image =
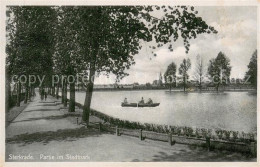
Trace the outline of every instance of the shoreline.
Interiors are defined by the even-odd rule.
[[[244,131],[228,130],[230,129],[214,128],[216,129],[201,127],[191,127],[187,126],[171,125],[160,124],[152,123],[144,123],[126,120],[125,120],[111,116],[91,108],[91,112],[90,114],[95,116],[102,120],[111,124],[114,125],[124,128],[130,127],[130,129],[134,129],[136,130],[141,129],[145,130],[144,126],[145,127],[148,127],[148,131],[159,132],[166,132],[173,128],[176,133],[177,135],[177,133],[185,135],[190,135],[195,132],[198,131],[204,135],[215,135],[215,137],[220,136],[226,136],[228,140],[231,136],[233,137],[237,132],[237,138],[241,137],[250,139],[251,140],[256,140],[256,131],[249,132],[245,133]],[[80,109],[83,109],[83,104],[76,102],[75,101],[75,105]],[[83,111],[80,111],[79,114],[83,114]],[[220,134],[218,136],[218,133],[222,133]]]
[[[227,89],[222,91],[221,89],[221,91],[211,90],[206,90],[198,91],[200,90],[192,91],[185,91],[185,92],[181,89],[172,89],[171,91],[168,89],[93,89],[93,92],[111,92],[128,91],[148,91],[155,90],[153,91],[165,90],[165,92],[175,92],[192,93],[215,93],[232,92],[251,92],[255,93],[258,91],[254,89]],[[85,92],[85,90],[80,90],[78,91],[74,91],[77,92]]]

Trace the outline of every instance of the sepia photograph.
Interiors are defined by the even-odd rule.
[[[158,3],[158,5],[54,5],[5,5],[5,18],[4,69],[5,94],[3,98],[5,102],[5,127],[4,162],[11,162],[253,162],[257,162],[257,40],[258,9],[257,5],[229,6],[179,5]]]

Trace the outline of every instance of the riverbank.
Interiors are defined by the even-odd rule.
[[[116,91],[114,92],[123,91],[142,91],[159,90],[165,90],[167,92],[184,92],[184,90],[182,89],[184,88],[177,89],[173,89],[169,90],[168,88],[152,88],[142,89],[126,88],[119,88],[121,89],[116,88],[108,89],[110,88],[99,89],[95,89],[94,87],[93,91],[98,92],[102,92],[102,91],[106,92],[111,92]],[[225,89],[220,91],[212,90],[214,89],[202,90],[191,90],[193,91],[186,90],[185,92],[187,93],[204,93],[221,92],[252,92],[256,92],[256,90],[254,89],[244,89],[228,88],[230,89]],[[85,90],[79,90],[76,92],[85,92]]]
[[[244,154],[225,151],[213,151],[209,152],[203,148],[180,144],[176,144],[172,146],[165,142],[156,141],[147,139],[142,141],[130,136],[118,136],[93,128],[82,125],[78,125],[76,121],[78,116],[79,109],[76,110],[75,116],[67,115],[67,109],[61,109],[60,100],[51,97],[47,97],[47,101],[41,101],[38,95],[35,98],[11,124],[6,129],[6,161],[44,161],[42,162],[51,161],[92,161],[99,162],[104,161],[117,162],[128,161],[126,162],[139,161],[173,161],[177,162],[192,161],[208,161],[212,162],[229,161],[256,161],[256,158],[252,158],[242,155]],[[92,123],[100,122],[100,119],[92,115],[91,120]],[[27,157],[30,159],[23,159]]]
[[[247,92],[255,94],[257,94],[257,90],[253,89],[226,89],[224,90],[219,91],[213,90],[203,90],[199,91],[201,90],[189,91],[190,90],[185,91],[185,93],[218,93],[233,92]],[[183,90],[173,90],[169,91],[171,90],[167,90],[165,91],[169,93],[174,92],[184,92]]]

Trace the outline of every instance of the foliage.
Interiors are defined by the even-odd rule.
[[[252,85],[256,88],[257,88],[257,49],[253,54],[250,60],[250,62],[248,66],[248,71],[246,73],[245,79],[246,81],[248,77],[249,77],[248,81],[251,82]]]
[[[183,61],[180,65],[179,70],[179,74],[182,75],[183,80],[184,90],[185,91],[186,86],[187,82],[186,84],[188,77],[189,79],[188,71],[191,67],[191,63],[189,58],[187,59],[183,59]]]
[[[82,56],[80,51],[79,44],[80,44],[77,38],[77,32],[75,28],[76,24],[75,19],[76,11],[73,11],[74,7],[56,7],[55,10],[57,14],[58,19],[58,23],[55,25],[56,29],[55,33],[56,43],[55,50],[55,54],[53,55],[54,67],[56,74],[67,75],[74,75],[78,73],[82,72],[83,69],[85,69],[87,64],[82,61]]]
[[[138,53],[138,50],[142,47],[140,41],[145,41],[147,42],[155,40],[158,46],[151,46],[151,48],[155,49],[168,43],[170,50],[172,49],[171,43],[175,41],[180,37],[183,38],[185,47],[188,52],[189,48],[189,39],[196,38],[197,34],[216,32],[213,27],[208,26],[200,17],[196,17],[196,12],[194,8],[182,6],[183,7],[135,6],[96,6],[94,7],[62,7],[61,10],[67,22],[63,25],[69,27],[64,29],[70,30],[73,37],[71,43],[79,43],[80,55],[87,64],[91,62],[95,62],[96,72],[114,73],[119,78],[120,78],[126,75],[125,70],[130,68],[130,66],[134,64],[134,60],[133,56]],[[165,13],[162,18],[153,17],[152,13],[157,10],[161,10]],[[61,37],[68,38],[65,36],[59,36]],[[89,65],[85,66],[89,68]]]
[[[169,64],[167,68],[165,74],[164,72],[165,83],[171,86],[170,87],[170,88],[175,85],[173,84],[176,83],[176,69],[177,67],[175,63],[173,62],[170,64]]]
[[[255,141],[256,139],[256,134],[254,133],[246,133],[242,132],[234,131],[220,129],[212,130],[214,129],[199,128],[195,128],[189,127],[161,125],[153,124],[146,123],[142,124],[138,122],[133,122],[126,120],[121,120],[117,118],[112,117],[102,113],[95,110],[91,110],[92,115],[96,116],[109,123],[113,126],[117,126],[121,128],[134,129],[140,129],[148,131],[151,131],[159,133],[172,133],[173,135],[184,136],[200,138],[204,138],[209,137],[215,140],[222,140],[236,142],[241,142],[248,143],[251,141]]]
[[[36,75],[44,75],[48,74],[50,76],[52,73],[52,65],[53,67],[52,57],[54,50],[55,41],[53,37],[54,35],[54,30],[53,28],[56,23],[56,15],[54,11],[51,7],[41,7],[19,6],[13,6],[9,8],[9,12],[12,13],[12,18],[9,13],[7,30],[8,36],[8,43],[6,48],[6,52],[8,56],[6,60],[6,65],[10,68],[7,72],[11,75],[26,75],[26,76],[35,74]]]
[[[230,74],[231,70],[230,61],[228,57],[222,52],[219,52],[218,56],[214,59],[210,60],[208,68],[208,73],[210,76],[212,81],[215,85],[217,90],[218,90],[220,84],[223,85],[227,84],[229,81]]]

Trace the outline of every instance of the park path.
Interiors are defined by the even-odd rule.
[[[250,159],[238,153],[223,152],[208,152],[200,148],[193,148],[186,145],[176,144],[170,147],[167,143],[157,141],[147,140],[141,141],[136,138],[127,136],[117,136],[99,131],[94,129],[87,128],[82,125],[78,125],[65,115],[63,110],[61,110],[61,105],[57,104],[57,100],[52,97],[48,97],[46,101],[41,101],[38,94],[34,98],[21,113],[6,128],[6,161],[254,161],[257,159]]]
[[[59,129],[68,129],[66,128],[70,127],[72,128],[77,126],[69,122],[65,119],[59,119],[59,117],[63,117],[64,113],[63,111],[59,110],[60,109],[59,105],[56,105],[53,97],[48,97],[45,102],[45,100],[41,101],[39,95],[36,95],[36,96],[28,105],[19,115],[8,127],[6,131],[6,137],[8,138],[12,137],[16,135],[27,133],[31,133],[47,131],[55,131]]]

